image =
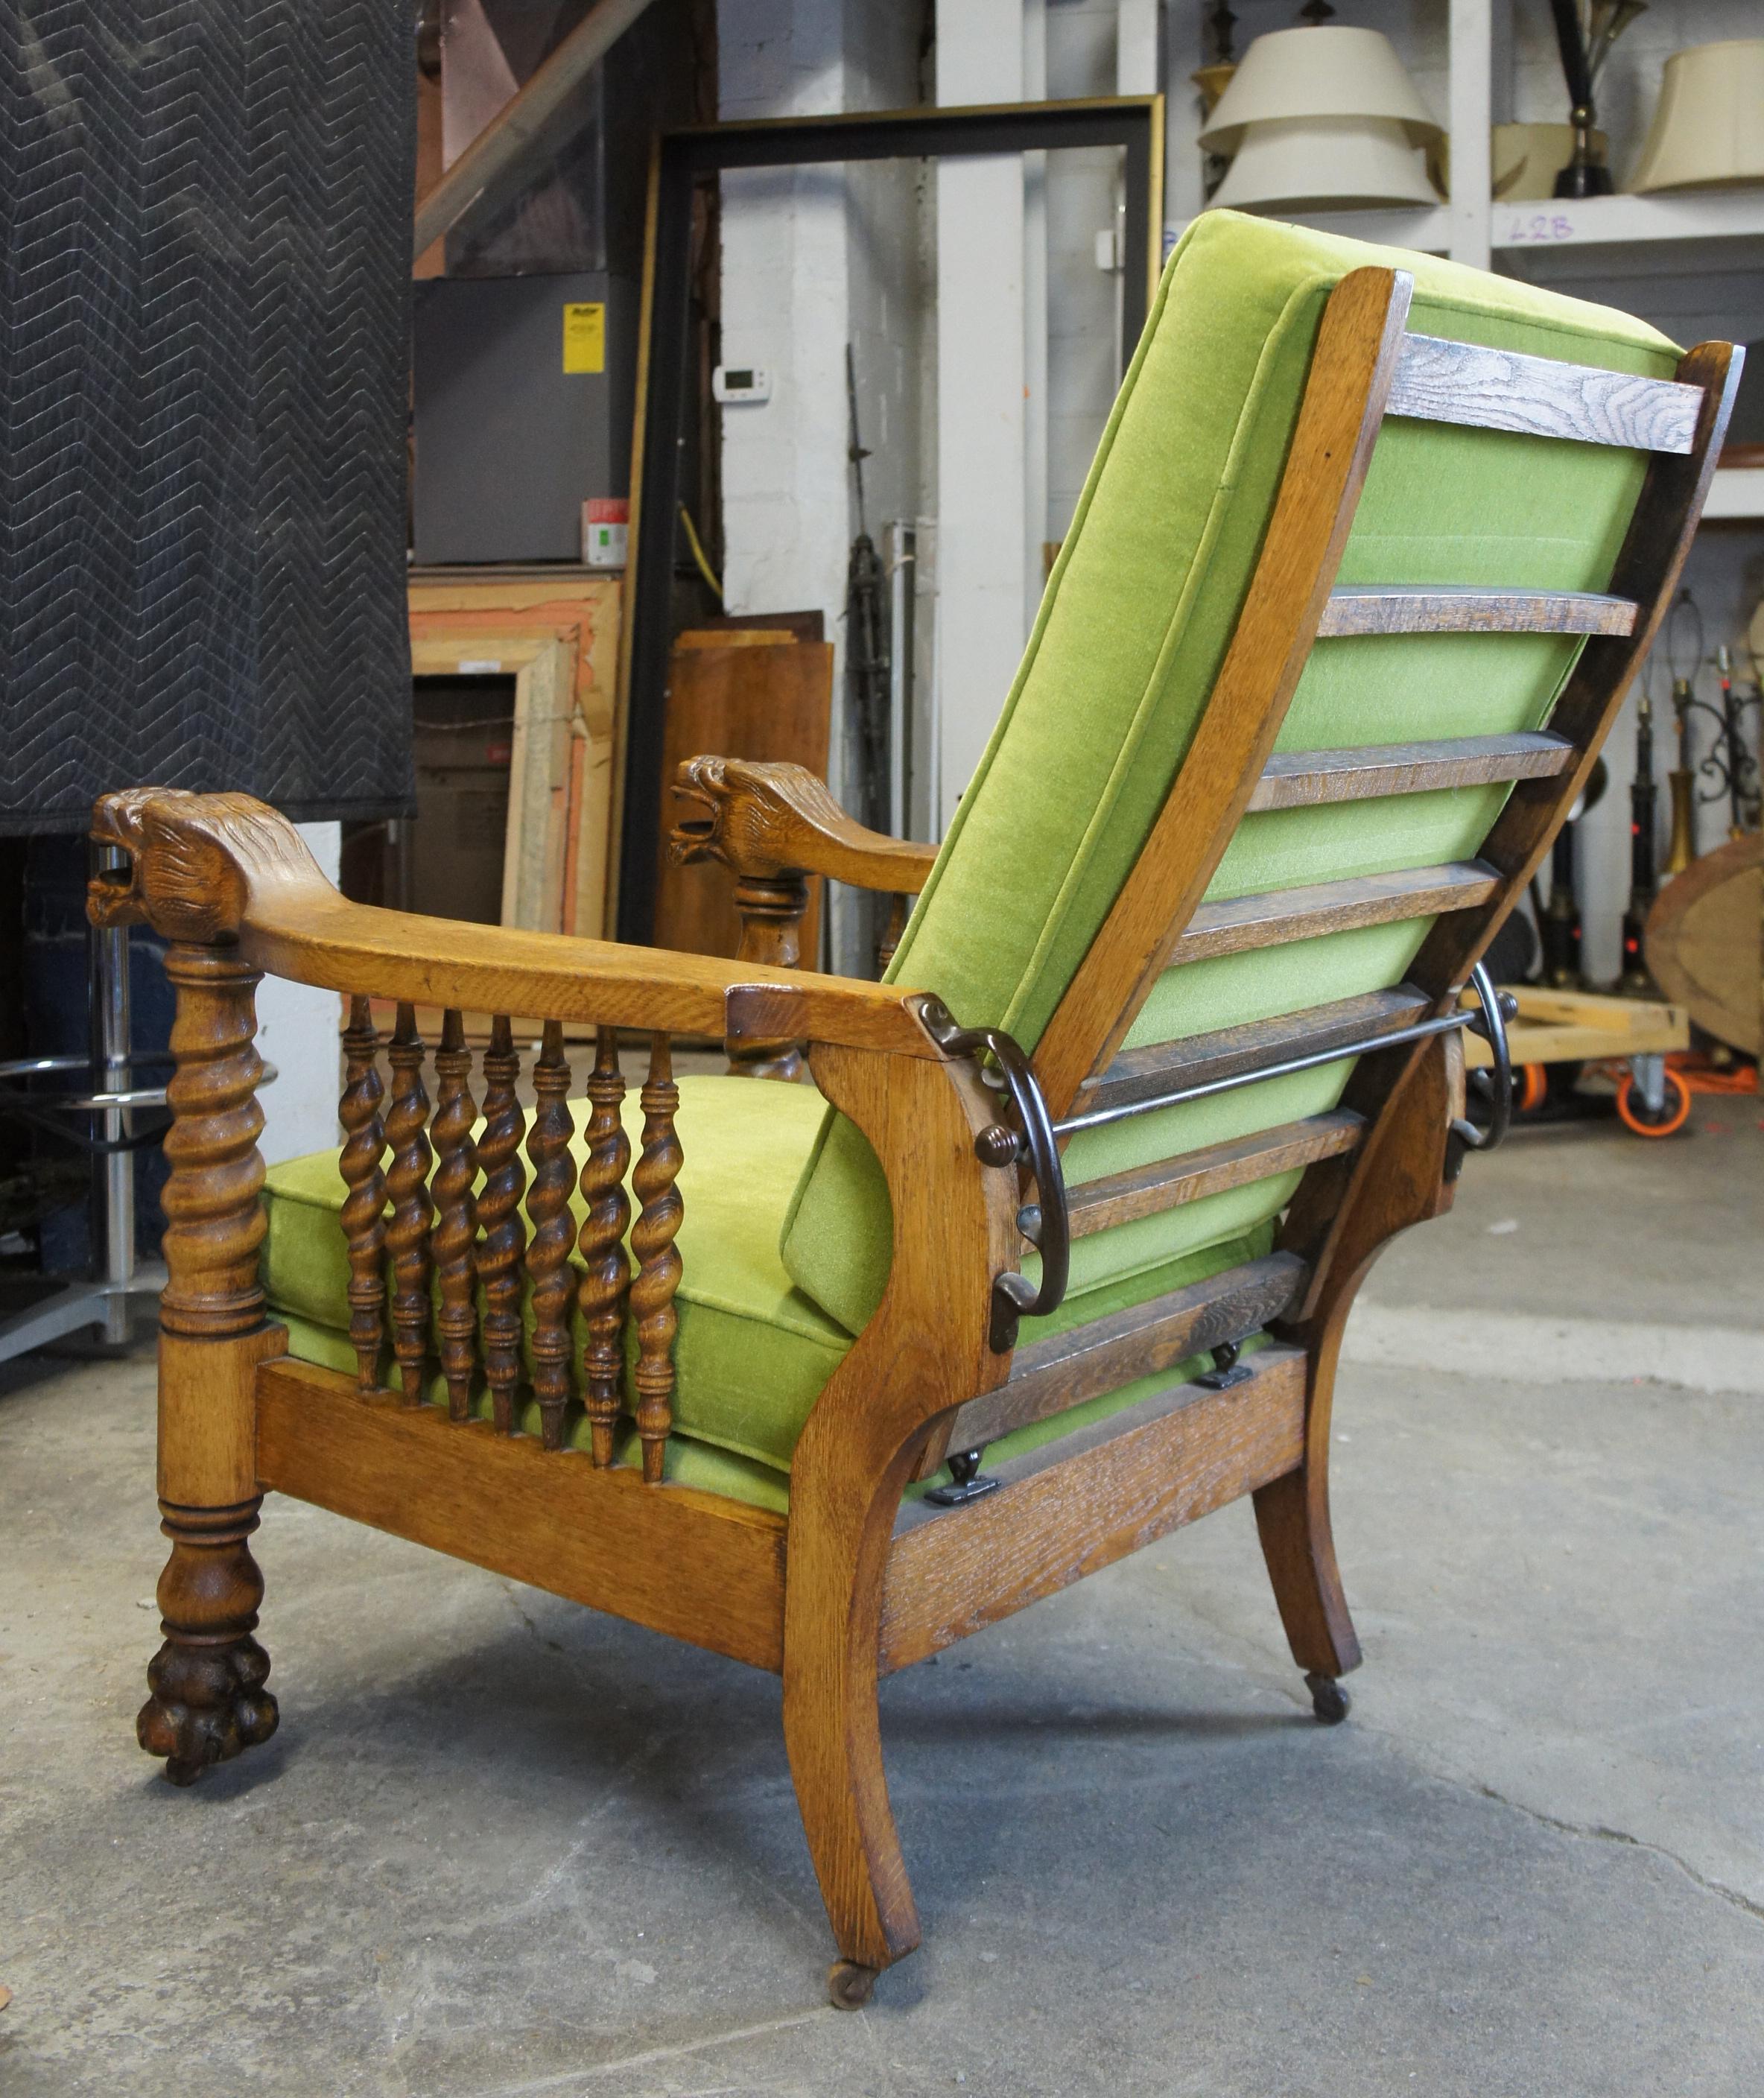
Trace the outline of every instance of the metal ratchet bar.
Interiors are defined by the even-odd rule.
[[[1147,1099],[1091,1111],[1052,1124],[1057,1139],[1140,1115],[1440,1034],[1469,1026],[1480,1016],[1472,1010],[1464,1009],[1404,1028],[1238,1073]]]

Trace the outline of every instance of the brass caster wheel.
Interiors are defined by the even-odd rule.
[[[1350,1697],[1336,1679],[1314,1673],[1305,1674],[1305,1685],[1311,1693],[1314,1714],[1319,1723],[1326,1725],[1336,1725],[1345,1720],[1350,1710]]]
[[[844,1959],[834,1962],[827,1972],[828,1999],[833,2008],[849,2011],[861,2008],[870,2000],[879,1969]]]

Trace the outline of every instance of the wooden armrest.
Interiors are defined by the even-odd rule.
[[[256,968],[322,987],[450,1007],[715,1036],[737,1042],[787,1037],[936,1059],[941,1054],[918,1019],[916,994],[874,984],[738,961],[415,915],[347,902],[325,878],[294,827],[268,805],[242,794],[200,796],[178,790],[143,788],[103,796],[94,813],[94,840],[129,854],[129,867],[100,876],[91,887],[90,916],[99,925],[146,922],[168,941],[236,946]]]
[[[681,763],[672,790],[678,799],[701,812],[682,816],[670,835],[669,854],[678,865],[708,858],[720,861],[739,877],[771,880],[790,875],[827,876],[867,890],[915,895],[922,889],[937,856],[937,847],[891,838],[859,825],[839,806],[820,779],[798,764],[698,756]]]

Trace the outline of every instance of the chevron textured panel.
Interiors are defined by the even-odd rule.
[[[108,788],[147,783],[252,791],[296,818],[394,814],[410,804],[410,714],[404,554],[414,8],[397,0],[0,0],[0,834],[83,828],[94,797]]]

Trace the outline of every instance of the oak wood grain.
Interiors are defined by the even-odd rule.
[[[265,1301],[257,1272],[257,1255],[265,1230],[261,1197],[265,1169],[257,1144],[264,1120],[255,1095],[264,1067],[256,1050],[254,994],[259,974],[232,950],[177,942],[167,952],[165,967],[176,997],[169,1047],[175,1064],[166,1091],[172,1121],[162,1148],[171,1172],[160,1197],[167,1222],[161,1244],[169,1279],[160,1301],[161,1331],[196,1337],[225,1338],[253,1331],[263,1320]]]
[[[444,1014],[441,1042],[437,1053],[437,1099],[432,1130],[437,1161],[432,1187],[436,1206],[432,1251],[441,1301],[439,1315],[441,1366],[448,1391],[450,1416],[458,1422],[467,1418],[476,1357],[477,1320],[476,1249],[478,1228],[474,1187],[479,1166],[473,1132],[477,1112],[470,1089],[471,1051],[465,1047],[461,1013],[453,1008]]]
[[[1466,632],[1621,635],[1631,632],[1639,613],[1632,599],[1594,593],[1469,588],[1411,589],[1396,586],[1357,586],[1332,590],[1319,624],[1318,639],[1402,634]]]
[[[1463,862],[1349,878],[1327,883],[1253,894],[1200,906],[1172,950],[1169,959],[1174,965],[1294,941],[1354,928],[1469,910],[1489,900],[1500,885],[1495,872],[1479,862]]]
[[[514,1433],[516,1394],[520,1372],[520,1301],[527,1235],[520,1207],[527,1179],[520,1153],[526,1122],[517,1091],[521,1062],[514,1046],[511,1019],[507,1014],[494,1016],[490,1042],[483,1059],[485,1089],[477,1160],[483,1176],[476,1206],[480,1236],[476,1266],[485,1301],[481,1332],[485,1372],[492,1394],[493,1422],[498,1433]]]
[[[1267,534],[1211,698],[1148,839],[1035,1049],[1034,1064],[1054,1117],[1063,1117],[1089,1073],[1113,1055],[1213,877],[1268,758],[1307,658],[1350,529],[1403,335],[1413,282],[1406,273],[1368,266],[1345,275],[1328,299]]]
[[[756,645],[751,631],[738,635],[713,633],[683,652],[677,643],[670,660],[660,780],[672,783],[698,753],[713,752],[737,762],[788,762],[792,770],[824,775],[827,768],[832,703],[834,649],[825,643],[799,643],[788,634],[778,643]],[[655,845],[657,862],[653,938],[659,946],[729,956],[737,955],[742,926],[731,887],[714,865],[700,863],[701,855],[680,852],[665,805]],[[818,949],[819,895],[818,884],[805,897],[805,950],[813,959]]]
[[[345,1139],[340,1158],[340,1172],[348,1190],[340,1214],[351,1272],[349,1290],[350,1341],[358,1355],[359,1386],[364,1391],[375,1389],[384,1334],[384,1275],[386,1183],[382,1165],[386,1140],[380,1113],[384,1090],[375,1065],[379,1038],[371,1018],[369,999],[359,996],[352,1000],[349,1023],[343,1036],[345,1060],[345,1085],[338,1110]]]
[[[1276,753],[1268,762],[1247,805],[1251,812],[1370,799],[1534,777],[1554,777],[1573,762],[1572,745],[1546,732],[1523,732],[1398,744]]]
[[[778,1515],[676,1486],[647,1488],[634,1467],[598,1469],[579,1452],[548,1453],[531,1437],[501,1437],[485,1422],[453,1426],[438,1407],[402,1408],[380,1395],[358,1395],[347,1379],[312,1365],[288,1362],[264,1367],[257,1383],[258,1472],[262,1485],[549,1591],[774,1672],[782,1667],[785,1520]]]
[[[1435,1002],[1454,998],[1541,864],[1560,824],[1586,785],[1630,682],[1660,630],[1709,490],[1737,386],[1740,358],[1731,345],[1701,344],[1682,358],[1675,377],[1701,393],[1694,445],[1687,454],[1656,453],[1652,459],[1609,582],[1612,590],[1637,602],[1643,615],[1627,637],[1594,636],[1581,649],[1551,715],[1548,728],[1573,746],[1575,762],[1554,778],[1518,781],[1481,849],[1480,859],[1499,877],[1486,909],[1440,916],[1407,972],[1411,983]],[[1284,1241],[1305,1250],[1314,1262],[1313,1297],[1323,1302],[1341,1247],[1353,1236],[1354,1208],[1372,1196],[1352,1193],[1372,1169],[1364,1150],[1355,1161],[1345,1198],[1334,1163],[1312,1169],[1288,1212]],[[1342,1103],[1375,1121],[1383,1117],[1426,1061],[1422,1044],[1406,1052],[1365,1060],[1351,1078]]]
[[[630,1233],[631,1253],[638,1266],[629,1288],[630,1311],[635,1329],[638,1357],[634,1374],[636,1423],[641,1443],[643,1477],[652,1484],[662,1479],[675,1376],[673,1352],[678,1323],[674,1299],[683,1268],[676,1241],[684,1209],[677,1181],[684,1160],[675,1125],[680,1094],[672,1073],[671,1045],[665,1033],[652,1037],[649,1069],[639,1096],[644,1117],[641,1151],[632,1172],[632,1187],[639,1205]]]
[[[432,1259],[431,1236],[434,1205],[429,1187],[433,1155],[427,1131],[429,1101],[422,1074],[427,1051],[409,1003],[401,1003],[388,1056],[393,1076],[385,1132],[391,1154],[386,1178],[392,1214],[386,1239],[394,1278],[392,1310],[394,1345],[404,1402],[411,1406],[421,1402],[429,1347]]]
[[[1652,379],[1411,332],[1404,340],[1386,408],[1388,415],[1661,452],[1686,454],[1692,450],[1702,396],[1696,385]]]
[[[882,1577],[895,1514],[928,1424],[941,1413],[1003,1380],[1008,1363],[989,1346],[990,1281],[1016,1259],[1016,1171],[981,1165],[973,1146],[996,1110],[972,1069],[820,1046],[810,1056],[817,1086],[862,1130],[887,1176],[893,1218],[893,1257],[884,1301],[817,1400],[793,1453],[785,1632],[784,1726],[793,1780],[814,1863],[841,1955],[868,1967],[886,1966],[915,1945],[919,1929],[887,1794],[875,1698]]]
[[[568,1205],[576,1177],[568,1148],[574,1123],[568,1102],[572,1073],[564,1052],[561,1028],[556,1021],[547,1021],[531,1075],[537,1100],[528,1130],[527,1154],[532,1170],[526,1200],[529,1230],[524,1258],[531,1299],[533,1385],[541,1412],[542,1442],[548,1451],[561,1450],[564,1414],[570,1393],[571,1340],[570,1316],[575,1291],[568,1258],[576,1238]]]
[[[1169,1160],[1156,1161],[1068,1189],[1069,1230],[1073,1240],[1162,1212],[1226,1190],[1300,1168],[1319,1159],[1339,1156],[1355,1148],[1364,1129],[1360,1116],[1340,1109],[1281,1125],[1258,1134],[1218,1143]]]
[[[104,797],[94,811],[94,836],[130,854],[126,871],[100,878],[89,893],[94,924],[152,923],[164,938],[235,941],[240,959],[257,970],[352,994],[362,990],[412,1004],[734,1038],[792,1037],[937,1060],[942,1055],[918,1020],[915,994],[893,986],[649,948],[420,916],[346,902],[325,878],[294,826],[253,797],[145,787]]]
[[[680,806],[669,849],[683,863],[713,857],[742,876],[772,876],[789,873],[824,876],[864,889],[916,894],[928,879],[939,849],[937,846],[893,838],[859,824],[838,805],[821,779],[800,764],[744,761],[738,754],[696,756],[678,766],[673,791]]]
[[[623,1244],[631,1211],[624,1184],[630,1159],[630,1145],[624,1132],[621,1108],[626,1089],[619,1061],[617,1034],[602,1029],[597,1039],[595,1063],[586,1086],[591,1108],[586,1131],[587,1152],[581,1174],[584,1216],[579,1240],[583,1266],[577,1304],[586,1333],[583,1368],[584,1404],[590,1424],[592,1462],[601,1468],[612,1464],[624,1365],[623,1338],[630,1264]]]
[[[165,965],[177,995],[170,1046],[176,1064],[166,1092],[173,1119],[164,1147],[173,1170],[163,1193],[167,1284],[160,1298],[158,1480],[161,1529],[172,1547],[156,1590],[163,1642],[147,1668],[149,1696],[137,1716],[136,1738],[177,1784],[190,1784],[208,1767],[270,1737],[279,1722],[275,1699],[265,1689],[270,1661],[253,1636],[264,1587],[248,1543],[257,1524],[252,1399],[257,1366],[286,1345],[285,1332],[265,1324],[257,1257],[265,1228],[260,1196],[265,1172],[256,1141],[263,1123],[254,1094],[263,1069],[254,1047],[256,972],[228,946],[180,941],[169,947]]]
[[[1148,1044],[1121,1052],[1088,1086],[1077,1104],[1081,1110],[1104,1109],[1149,1099],[1176,1090],[1232,1078],[1292,1056],[1319,1052],[1411,1025],[1428,1016],[1433,1002],[1406,984],[1163,1043]]]
[[[1309,1282],[1298,1304],[1276,1330],[1301,1349],[1306,1369],[1304,1462],[1297,1470],[1257,1490],[1255,1504],[1259,1538],[1291,1650],[1301,1669],[1334,1679],[1352,1670],[1361,1658],[1333,1546],[1327,1480],[1334,1380],[1349,1312],[1374,1260],[1396,1233],[1450,1209],[1455,1188],[1444,1177],[1448,1130],[1463,1106],[1462,1045],[1456,1034],[1426,1039],[1412,1055],[1398,1051],[1375,1063],[1398,1071],[1380,1117],[1355,1153],[1310,1170],[1280,1228],[1282,1249],[1310,1260]]]
[[[909,1508],[888,1556],[880,1621],[880,1666],[884,1674],[922,1659],[1294,1469],[1304,1455],[1305,1356],[1298,1348],[1271,1347],[1252,1358],[1250,1379],[1218,1394],[1186,1386],[997,1469],[1000,1490],[963,1508],[926,1514]]]
[[[947,1448],[981,1448],[1016,1428],[1033,1423],[1255,1331],[1287,1314],[1302,1292],[1307,1271],[1303,1260],[1291,1253],[1275,1253],[1016,1350],[1008,1382],[958,1408],[946,1440]],[[919,1475],[928,1476],[941,1460],[941,1453]]]

